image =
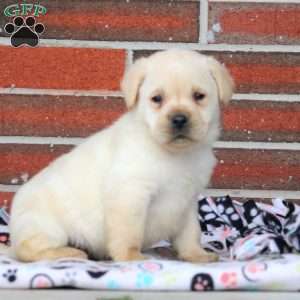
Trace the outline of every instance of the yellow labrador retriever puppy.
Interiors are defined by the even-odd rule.
[[[111,257],[114,261],[143,260],[142,250],[163,239],[171,240],[181,259],[194,262],[209,262],[217,259],[216,255],[205,252],[199,244],[200,230],[197,218],[196,197],[209,182],[216,161],[211,147],[219,135],[219,102],[227,103],[232,95],[233,82],[227,70],[214,59],[192,51],[174,49],[155,53],[149,57],[137,60],[127,71],[121,84],[129,111],[110,127],[92,136],[69,153],[60,157],[22,186],[13,199],[10,227],[12,245],[9,252],[18,259],[25,262],[66,257],[85,258],[87,252],[96,258]]]

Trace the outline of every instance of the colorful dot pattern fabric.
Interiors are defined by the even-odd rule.
[[[32,263],[22,263],[0,254],[0,288],[25,289],[58,288],[66,287],[73,288],[105,290],[143,290],[176,291],[193,291],[197,292],[219,290],[265,290],[288,291],[300,291],[300,255],[294,254],[300,250],[299,237],[300,217],[298,205],[280,199],[274,199],[272,204],[259,203],[252,200],[241,202],[234,201],[228,196],[215,199],[199,197],[199,224],[202,229],[201,242],[205,248],[220,254],[222,261],[206,264],[194,264],[164,257],[152,257],[145,261],[115,263],[107,261],[98,261],[74,259],[61,259],[54,261],[43,261]],[[0,209],[0,243],[9,244],[9,234],[8,229],[9,216],[4,209]],[[167,247],[168,243],[164,240],[161,244]]]

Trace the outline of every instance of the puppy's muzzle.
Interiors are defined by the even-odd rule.
[[[185,129],[188,126],[189,120],[188,116],[184,114],[174,114],[170,119],[172,129],[178,131]]]

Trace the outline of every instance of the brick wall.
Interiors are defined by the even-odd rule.
[[[212,179],[208,193],[214,195],[229,193],[236,197],[268,198],[279,196],[294,200],[300,199],[300,21],[300,1],[206,1],[136,0],[92,1],[67,0],[63,1],[38,1],[49,9],[46,15],[37,19],[46,26],[39,48],[13,48],[9,44],[9,38],[2,28],[10,19],[1,15],[0,24],[0,203],[9,202],[16,189],[57,156],[68,151],[81,139],[109,125],[124,112],[125,108],[119,88],[119,81],[125,69],[136,57],[149,55],[153,51],[175,47],[199,50],[214,56],[226,64],[236,81],[237,89],[231,104],[223,113],[223,131],[221,139],[215,146],[219,162]],[[16,1],[1,1],[0,11]]]

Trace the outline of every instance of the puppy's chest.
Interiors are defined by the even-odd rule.
[[[184,220],[186,211],[190,206],[192,201],[195,201],[197,190],[193,181],[187,179],[178,181],[170,180],[164,187],[163,185],[150,202],[148,213],[146,228],[148,239],[152,242],[156,242],[162,239],[168,239],[174,237],[181,227],[181,225]]]
[[[201,189],[201,184],[198,177],[192,168],[181,168],[177,171],[174,167],[169,169],[165,173],[162,169],[160,176],[160,179],[156,190],[150,203],[150,210],[153,214],[156,220],[159,218],[165,219],[173,217],[178,218],[184,211],[188,205],[192,200],[196,198]]]

